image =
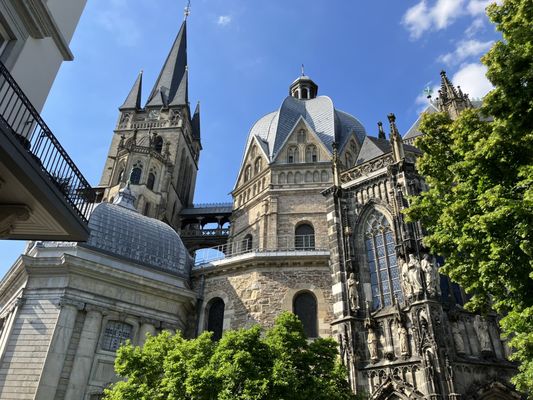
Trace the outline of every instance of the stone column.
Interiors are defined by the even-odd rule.
[[[141,325],[139,329],[138,344],[139,346],[143,346],[146,340],[146,336],[148,333],[153,336],[156,334],[155,325],[154,327],[153,321],[143,320],[142,319],[141,324]]]
[[[65,398],[70,399],[82,399],[85,392],[91,369],[96,348],[100,334],[102,321],[102,314],[99,310],[93,309],[88,309],[83,326],[70,377]]]
[[[73,331],[78,310],[83,309],[84,303],[74,301],[67,299],[62,299],[60,303],[60,310],[48,351],[46,359],[44,363],[34,400],[49,400],[55,398],[56,392],[66,355]]]

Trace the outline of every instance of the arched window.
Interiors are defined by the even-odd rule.
[[[351,139],[350,146],[351,151],[355,154],[357,154],[357,145],[355,141]]]
[[[287,162],[290,163],[297,163],[299,160],[298,153],[298,149],[296,146],[292,146],[288,148],[287,155]]]
[[[207,331],[213,332],[212,340],[218,341],[222,336],[225,305],[223,300],[217,297],[211,300],[208,304],[206,309],[207,313]]]
[[[354,163],[353,161],[353,157],[351,153],[349,152],[347,152],[345,156],[346,162],[346,167],[352,167]]]
[[[256,155],[257,149],[256,145],[253,145],[251,151],[251,156],[254,157]]]
[[[117,176],[116,184],[120,184],[123,178],[124,172],[124,168],[122,165],[121,168]]]
[[[393,304],[393,297],[400,301],[403,299],[400,283],[400,279],[395,250],[395,244],[393,232],[388,221],[383,214],[374,209],[371,214],[367,217],[365,224],[365,247],[370,274],[373,309],[391,305]]]
[[[243,252],[248,252],[252,250],[253,240],[253,238],[251,234],[247,234],[244,238],[242,242],[242,246],[241,247]]]
[[[315,241],[314,228],[309,224],[305,223],[297,226],[295,230],[295,248],[301,250],[311,250],[315,249]]]
[[[306,149],[306,162],[317,162],[318,160],[318,154],[317,149],[315,145],[308,145]]]
[[[317,311],[317,302],[315,296],[309,292],[300,292],[293,298],[293,313],[299,318],[303,325],[304,331],[307,338],[315,338],[318,336]]]
[[[245,167],[244,180],[246,182],[250,180],[251,176],[252,170],[250,165],[249,165]]]
[[[133,329],[132,325],[120,321],[116,321],[108,321],[103,335],[101,347],[105,350],[112,351],[116,351],[120,346],[123,343],[127,340],[132,338],[132,333]]]
[[[303,88],[301,94],[301,98],[303,99],[307,99],[308,97],[308,90],[307,88]]]
[[[131,171],[130,178],[130,183],[133,184],[139,184],[140,182],[143,167],[141,162],[137,161],[134,165]]]
[[[148,176],[147,183],[146,185],[148,189],[152,190],[154,189],[155,181],[156,177],[154,172],[150,172]]]
[[[154,150],[159,153],[163,152],[162,151],[163,145],[163,140],[161,136],[156,136],[154,140]]]
[[[306,141],[306,133],[305,129],[300,129],[297,136],[297,142],[300,143],[305,143]]]
[[[151,208],[151,204],[148,202],[146,202],[144,208],[144,212],[142,213],[146,216],[150,216],[149,213],[150,215]]]
[[[257,158],[255,161],[254,168],[254,174],[257,174],[261,172],[262,168],[262,160],[261,158]]]

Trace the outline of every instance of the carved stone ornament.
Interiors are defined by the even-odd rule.
[[[492,349],[490,336],[488,328],[488,324],[487,320],[483,317],[479,315],[475,316],[474,327],[479,341],[481,352],[484,354],[488,354],[492,353]]]
[[[420,262],[413,253],[409,253],[408,270],[408,276],[413,296],[417,296],[423,292],[423,287],[421,273],[421,267]]]
[[[440,277],[436,265],[431,260],[429,254],[424,254],[421,262],[420,263],[421,269],[424,274],[425,281],[427,293],[431,296],[435,296],[440,293]]]
[[[353,312],[359,309],[358,293],[357,290],[358,281],[356,281],[354,273],[350,273],[349,279],[347,280],[348,292],[348,293],[350,308]]]
[[[455,347],[457,354],[461,355],[465,354],[465,346],[461,330],[459,326],[459,322],[452,322],[451,326],[453,339]]]

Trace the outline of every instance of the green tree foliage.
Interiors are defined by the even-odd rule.
[[[425,133],[416,143],[425,154],[418,161],[418,169],[426,177],[430,190],[413,199],[407,213],[409,220],[420,220],[429,233],[423,241],[435,253],[446,257],[444,272],[473,296],[468,305],[469,309],[486,311],[491,307],[504,315],[501,325],[514,350],[513,359],[520,361],[520,372],[513,380],[519,389],[533,393],[533,2],[529,0],[504,0],[500,6],[493,4],[488,9],[488,15],[503,36],[481,60],[488,68],[487,76],[495,87],[485,98],[481,110],[465,110],[454,122],[445,114],[424,115],[420,128]]]
[[[338,361],[337,344],[331,339],[317,339],[310,343],[306,340],[301,322],[292,313],[283,313],[276,321],[274,326],[263,335],[259,326],[235,331],[226,331],[219,342],[212,341],[210,333],[204,333],[195,339],[185,339],[178,333],[172,335],[167,332],[148,338],[143,347],[137,347],[127,343],[118,350],[115,365],[116,374],[125,379],[116,383],[104,393],[106,400],[267,400],[348,400],[357,398],[351,391],[346,379],[346,372]]]

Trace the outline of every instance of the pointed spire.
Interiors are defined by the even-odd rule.
[[[440,111],[447,112],[452,119],[455,119],[460,113],[464,109],[472,107],[472,102],[468,99],[468,95],[463,93],[459,85],[456,89],[447,76],[444,70],[440,72],[441,78],[441,88],[439,91],[439,97],[436,102],[440,110]]]
[[[192,120],[192,130],[193,138],[199,141],[201,137],[200,132],[200,103],[198,100],[198,102],[195,109]]]
[[[188,94],[188,66],[185,66],[185,73],[183,77],[177,90],[173,100],[172,99],[169,105],[185,105],[189,103]]]
[[[393,153],[393,157],[395,162],[399,162],[405,158],[403,143],[401,136],[398,131],[395,121],[396,117],[393,113],[388,115],[388,119],[390,124],[390,140],[392,147]]]
[[[186,105],[187,97],[187,60],[186,37],[186,22],[184,20],[170,51],[153,88],[148,99],[146,106],[166,106],[170,104],[181,104]],[[181,93],[178,98],[177,93]]]
[[[125,101],[119,110],[128,109],[141,109],[141,99],[142,83],[142,79],[143,71],[141,70],[136,79]]]
[[[377,124],[378,126],[378,138],[381,139],[386,139],[386,135],[383,128],[383,124],[380,120]]]

